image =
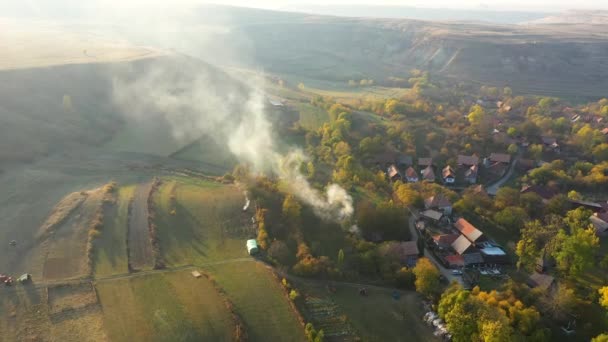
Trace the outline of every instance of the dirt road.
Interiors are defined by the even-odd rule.
[[[128,236],[129,264],[132,269],[137,270],[149,269],[153,267],[153,260],[152,245],[150,239],[148,224],[148,197],[152,186],[152,182],[138,185],[135,191],[131,209],[131,214],[129,219]]]

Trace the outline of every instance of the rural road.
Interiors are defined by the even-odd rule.
[[[152,181],[144,184],[139,184],[136,189],[131,206],[131,210],[128,227],[128,232],[129,264],[132,269],[140,270],[146,268],[151,268],[153,265],[153,256],[148,223],[148,199],[152,186]]]
[[[518,159],[521,155],[521,152],[518,152],[516,157],[514,158],[513,159],[506,173],[497,181],[491,185],[486,188],[486,192],[490,195],[496,195],[497,191],[501,187],[509,180],[512,175]]]
[[[452,270],[446,268],[439,262],[435,259],[434,254],[433,256],[426,247],[424,250],[424,256],[433,262],[440,271],[443,276],[447,279],[449,283],[456,281],[463,285],[463,281],[462,276],[456,276],[452,274]],[[412,241],[417,241],[419,237],[418,232],[415,226],[415,222],[418,217],[418,213],[414,210],[408,208],[411,214],[409,218],[409,227],[412,238]]]

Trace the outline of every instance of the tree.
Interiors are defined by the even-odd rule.
[[[572,190],[568,192],[567,197],[570,200],[579,201],[583,199],[582,195],[578,192],[574,190]]]
[[[515,127],[509,127],[507,130],[507,132],[508,136],[513,137],[517,136],[518,132],[517,128]]]
[[[413,268],[413,272],[416,278],[415,283],[416,291],[428,297],[432,297],[439,293],[440,289],[440,279],[439,281],[440,273],[436,266],[427,258],[423,257],[418,260],[415,267]]]
[[[283,203],[282,207],[282,211],[283,215],[286,219],[291,220],[294,222],[300,220],[301,211],[302,207],[298,202],[293,195],[287,195]]]
[[[338,253],[338,267],[341,268],[343,266],[344,262],[345,254],[343,249],[340,249]]]
[[[593,128],[588,124],[586,124],[580,128],[573,137],[573,140],[576,145],[580,146],[584,153],[589,153],[590,155],[593,151],[594,144],[601,142],[603,139],[603,135],[597,130]]]
[[[553,254],[557,262],[558,268],[563,272],[574,277],[578,276],[586,271],[594,265],[595,255],[599,246],[599,239],[596,235],[594,229],[591,227],[586,229],[578,228],[573,230],[569,236],[564,230],[560,230],[556,238],[558,242],[556,250]]]
[[[513,154],[517,153],[518,149],[518,148],[516,144],[510,144],[507,149],[508,153],[513,155]]]
[[[578,304],[578,300],[575,294],[573,289],[568,288],[566,284],[560,283],[557,288],[556,292],[551,296],[547,298],[547,304],[548,309],[556,320],[563,320],[567,319],[568,315],[573,311]]]
[[[395,191],[394,194],[398,202],[404,206],[408,207],[417,206],[421,206],[423,201],[418,191],[414,190],[411,185],[407,184],[400,184]]]
[[[543,148],[543,146],[539,144],[532,144],[528,146],[528,151],[531,157],[535,160],[540,160],[542,156]]]
[[[494,216],[494,221],[508,230],[515,233],[520,231],[519,230],[527,219],[527,214],[525,210],[519,207],[511,206],[504,209],[496,213]]]
[[[503,95],[507,97],[511,97],[513,93],[512,94],[512,89],[510,87],[506,87],[504,88],[503,89]]]
[[[294,262],[293,257],[293,253],[289,249],[286,243],[280,240],[274,240],[270,245],[268,252],[269,257],[275,260],[279,263],[283,265],[290,265]]]
[[[601,143],[601,144],[594,147],[593,152],[593,156],[596,161],[600,162],[607,161],[608,159],[608,144],[606,143]]]
[[[600,295],[599,303],[605,308],[608,309],[608,286],[601,287],[598,291]]]
[[[502,187],[497,191],[494,202],[497,209],[503,209],[510,206],[518,206],[519,201],[520,192],[513,188],[507,187]]]
[[[608,334],[606,333],[605,333],[597,336],[592,339],[591,342],[608,342]]]
[[[289,296],[290,300],[294,301],[301,295],[294,289],[292,289],[289,294]]]

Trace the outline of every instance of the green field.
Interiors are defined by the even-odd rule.
[[[156,219],[162,256],[168,266],[175,266],[191,264],[196,265],[214,261],[246,257],[245,241],[248,235],[242,232],[242,228],[248,225],[243,221],[247,219],[242,212],[242,206],[244,202],[244,195],[238,188],[217,183],[204,181],[197,181],[180,178],[172,178],[166,180],[153,197],[158,209]]]
[[[402,292],[399,300],[392,299],[392,290],[372,288],[368,297],[361,297],[356,288],[345,286],[339,286],[333,299],[348,317],[351,323],[363,340],[370,341],[435,341],[431,328],[425,326],[421,318],[424,313],[422,306],[417,294],[413,292]]]
[[[126,186],[118,189],[117,194],[117,203],[104,212],[104,226],[101,235],[95,241],[93,262],[94,260],[94,276],[101,277],[113,274],[128,272],[128,261],[126,237],[127,237],[129,204],[134,194],[135,186]]]
[[[212,274],[233,302],[237,311],[245,321],[250,341],[304,341],[303,328],[297,320],[288,303],[288,299],[284,295],[279,283],[272,275],[270,270],[262,263],[241,262],[206,267],[208,272]]]
[[[161,156],[168,156],[181,148],[187,144],[186,142],[181,142],[171,136],[171,128],[166,124],[146,122],[146,125],[136,122],[131,122],[124,125],[112,138],[104,147],[110,151],[131,152]]]
[[[188,270],[101,282],[96,285],[104,315],[104,325],[108,338],[113,341],[226,341],[231,339],[235,326],[230,315],[220,295],[206,278],[194,278]]]

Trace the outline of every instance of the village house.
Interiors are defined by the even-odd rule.
[[[593,214],[589,218],[595,229],[596,234],[599,235],[605,235],[608,231],[608,212],[603,211],[605,212],[597,212]]]
[[[478,165],[472,165],[466,170],[464,174],[464,181],[470,184],[474,184],[477,182],[478,172],[479,168]]]
[[[556,152],[554,153],[559,153],[560,151],[560,147],[558,143],[557,142],[556,138],[546,136],[542,136],[544,137],[541,137],[542,142],[545,147],[546,150]]]
[[[427,210],[421,212],[420,214],[422,218],[433,223],[438,224],[446,224],[448,223],[448,219],[444,214],[443,212],[436,210],[431,209],[427,209]]]
[[[401,264],[406,266],[411,267],[415,266],[420,254],[416,241],[410,241],[398,242],[392,241],[394,242],[389,242],[380,248],[380,253],[384,255],[388,255],[398,259]]]
[[[454,184],[456,179],[456,175],[453,169],[448,165],[442,170],[442,177],[444,184],[449,185],[450,185]]]
[[[488,159],[490,163],[500,163],[509,164],[511,160],[511,155],[502,153],[491,153]]]
[[[457,160],[457,164],[459,167],[463,166],[468,167],[479,164],[479,157],[473,154],[474,155],[469,156],[463,155],[458,155]]]
[[[446,215],[451,215],[452,211],[452,205],[450,201],[443,194],[439,194],[428,198],[424,201],[425,209],[429,209],[441,211]]]
[[[483,258],[481,254],[474,246],[472,242],[465,237],[464,235],[460,235],[452,244],[451,246],[458,255],[462,257],[464,265],[470,265],[483,263]]]
[[[433,168],[431,165],[430,165],[421,171],[422,179],[422,180],[430,182],[434,182],[436,178]]]
[[[473,244],[483,241],[486,239],[482,232],[475,227],[464,218],[460,218],[454,223],[454,227],[467,239]]]
[[[387,171],[387,174],[390,180],[394,182],[402,179],[402,177],[397,167],[393,164],[394,165],[390,165]]]
[[[419,180],[418,175],[415,169],[411,166],[407,168],[405,172],[405,177],[408,183],[409,182],[418,182]]]
[[[442,249],[446,249],[450,247],[459,236],[460,235],[454,234],[437,234],[439,235],[434,235],[432,238],[434,243],[438,248]]]

